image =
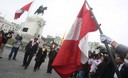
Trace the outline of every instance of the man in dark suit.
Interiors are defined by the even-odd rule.
[[[128,78],[128,66],[125,64],[124,59],[123,57],[119,55],[119,56],[116,57],[117,66],[119,70],[121,77],[122,78]],[[114,78],[118,78],[115,72],[114,74]]]
[[[47,68],[47,73],[50,73],[51,75],[52,71],[52,64],[56,56],[58,51],[57,46],[57,44],[56,43],[52,43],[51,46],[50,51],[48,57],[49,55],[49,60]]]
[[[105,35],[101,34],[103,35],[100,35],[101,42],[103,42],[104,44],[105,40],[108,44],[113,45],[111,46],[115,48],[115,51],[118,56],[116,58],[117,66],[120,73],[121,78],[128,78],[128,66],[125,64],[124,59],[125,58],[127,53],[128,53],[128,47],[124,45],[120,44],[114,40]],[[113,78],[118,78],[116,73],[114,73]]]
[[[29,65],[34,55],[35,55],[38,48],[38,44],[37,40],[39,39],[35,38],[33,39],[35,40],[31,40],[27,45],[25,49],[26,52],[25,53],[23,61],[23,65],[21,66],[25,66],[24,70],[25,68],[26,70]]]

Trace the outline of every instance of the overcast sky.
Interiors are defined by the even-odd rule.
[[[100,22],[101,24],[101,28],[104,34],[108,35],[110,37],[118,42],[128,46],[128,28],[128,0],[88,0],[88,2],[93,9],[94,14],[99,24]],[[43,36],[45,36],[49,35],[56,36],[54,35],[62,36],[66,30],[67,33],[74,21],[75,20],[78,13],[84,2],[84,0],[35,0],[34,4],[33,5],[30,10],[29,16],[33,15],[33,14],[40,5],[43,5],[48,7],[47,10],[44,11],[44,15],[42,17],[46,22],[46,24],[43,31]],[[16,23],[20,23],[25,21],[27,17],[28,13],[28,12],[26,12],[18,19],[14,21],[14,16],[15,12],[23,6],[32,1],[33,0],[1,0],[0,3],[0,12],[1,12],[0,16],[4,16],[6,20],[8,20]],[[89,40],[92,41],[100,41],[99,38],[99,31],[95,32],[94,32],[89,35]]]

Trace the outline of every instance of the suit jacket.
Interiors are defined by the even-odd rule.
[[[125,64],[124,64],[121,69],[120,72],[122,78],[128,78],[128,66]]]
[[[111,61],[104,61],[102,62],[97,66],[96,75],[98,78],[113,78],[114,70],[114,69],[113,65]]]
[[[37,52],[35,60],[37,61],[41,61],[44,62],[47,55],[47,50],[46,48],[43,52],[42,49],[43,48],[39,48],[38,52]]]
[[[127,53],[128,53],[128,47],[121,44],[119,44],[115,49],[116,53],[122,57],[125,58]]]
[[[48,55],[50,60],[54,60],[57,54],[57,51],[54,49],[50,49],[52,50],[48,53],[50,54]]]
[[[36,42],[32,47],[32,41],[30,41],[25,48],[26,52],[32,54],[36,54],[36,52],[38,48],[38,43]]]

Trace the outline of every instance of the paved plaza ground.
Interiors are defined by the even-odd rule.
[[[57,74],[53,69],[52,74],[50,74],[46,73],[48,61],[48,57],[45,62],[46,63],[43,63],[40,69],[35,72],[34,73],[33,68],[35,63],[34,58],[35,58],[34,56],[28,68],[26,69],[28,70],[23,70],[25,69],[21,66],[22,64],[23,59],[24,55],[24,52],[20,50],[19,51],[17,55],[17,60],[8,60],[8,56],[10,52],[11,48],[7,47],[6,48],[3,54],[3,58],[0,58],[0,78],[60,78],[58,74]]]

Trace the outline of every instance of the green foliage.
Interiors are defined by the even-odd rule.
[[[46,46],[50,47],[51,44],[54,40],[54,38],[44,38],[43,36],[42,40],[43,39],[46,45]]]
[[[13,41],[14,43],[14,38],[13,40],[12,38],[8,40],[7,44],[12,45]]]
[[[10,39],[9,39],[7,43],[8,45],[12,45],[12,44],[14,41],[14,39],[12,38]],[[27,44],[26,42],[22,42],[21,50],[22,49],[24,49]]]

